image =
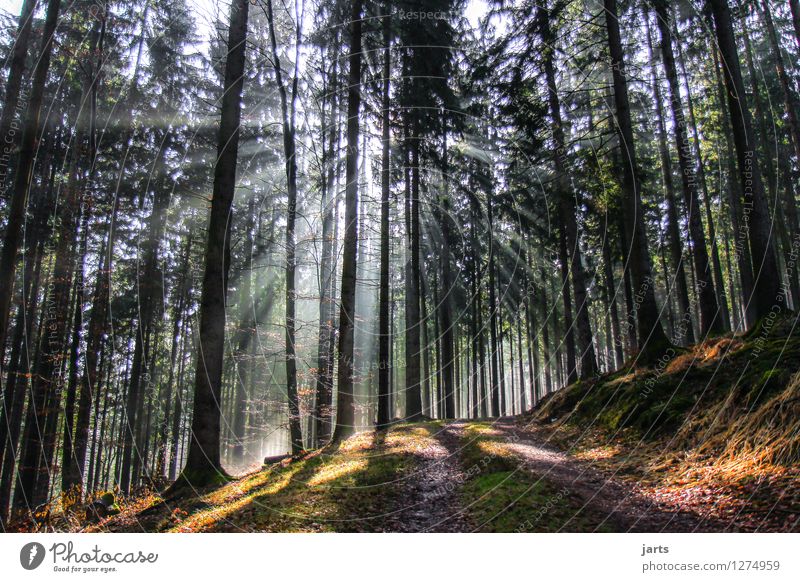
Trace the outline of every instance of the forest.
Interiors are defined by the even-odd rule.
[[[0,186],[0,524],[5,531],[800,531],[800,272],[800,1],[762,0],[3,0],[0,4]]]

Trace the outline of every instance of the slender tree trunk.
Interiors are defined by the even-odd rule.
[[[410,257],[408,261],[407,275],[408,276],[406,306],[406,418],[410,420],[419,419],[423,412],[421,366],[422,349],[421,338],[423,325],[420,314],[420,290],[419,261],[420,257],[419,232],[419,151],[418,144],[419,136],[416,130],[416,122],[411,120],[412,129],[408,140],[411,157],[409,167],[406,195],[407,225]]]
[[[739,272],[743,311],[743,329],[749,328],[756,321],[755,303],[749,300],[753,296],[754,282],[754,277],[750,251],[748,229],[744,222],[744,211],[742,207],[742,184],[738,178],[737,165],[734,148],[726,95],[721,73],[722,64],[718,52],[714,49],[714,68],[718,93],[718,100],[723,119],[722,124],[722,130],[725,141],[725,156],[727,163],[729,205],[734,237],[734,252]]]
[[[272,0],[266,0],[267,12],[274,69],[281,105],[283,141],[287,184],[286,245],[286,287],[285,302],[286,306],[285,329],[285,359],[291,452],[296,455],[303,450],[303,446],[297,384],[297,373],[295,336],[296,320],[296,246],[295,234],[297,195],[297,176],[295,111],[298,83],[298,54],[295,55],[295,68],[290,96],[284,84],[275,31]],[[296,29],[295,45],[297,54],[301,38],[299,20],[295,25]]]
[[[448,154],[447,147],[447,117],[443,121],[443,140],[442,159],[443,169],[442,173],[443,189],[442,200],[439,207],[442,212],[438,212],[442,239],[442,248],[439,256],[441,265],[441,288],[443,295],[436,305],[440,315],[441,335],[436,335],[440,339],[442,364],[443,388],[444,394],[439,394],[444,401],[444,418],[452,419],[457,417],[455,398],[455,378],[456,368],[454,344],[454,325],[452,311],[452,298],[453,284],[451,270],[451,258],[450,241],[451,237],[450,220],[450,207]]]
[[[75,406],[77,398],[78,370],[78,363],[81,341],[81,332],[83,325],[84,287],[84,266],[88,243],[87,229],[88,223],[87,216],[90,209],[86,208],[83,213],[80,248],[75,269],[75,280],[73,294],[74,309],[71,339],[69,353],[69,373],[67,385],[67,392],[64,410],[64,421],[62,447],[61,485],[63,502],[67,508],[74,503],[79,503],[82,498],[81,484],[85,463],[79,465],[74,453],[75,447]]]
[[[781,288],[781,280],[771,234],[771,218],[761,177],[760,165],[756,151],[757,147],[739,63],[739,59],[727,0],[709,0],[714,19],[718,44],[724,64],[724,76],[728,97],[728,107],[746,211],[745,222],[742,226],[749,227],[750,250],[756,272],[753,296],[745,299],[746,304],[753,300],[755,307],[755,314],[758,319],[765,317],[775,308],[781,309],[785,304],[785,297]]]
[[[489,416],[498,416],[502,415],[500,392],[499,349],[498,316],[498,304],[496,294],[496,281],[495,258],[493,205],[492,199],[493,193],[490,185],[487,195],[487,211],[488,229],[487,234],[489,247],[488,251],[489,255],[488,259],[489,279],[488,283],[489,299],[490,334],[490,375],[491,379],[490,388],[490,405]]]
[[[470,316],[472,347],[472,414],[474,418],[480,417],[483,404],[484,387],[483,383],[484,374],[483,329],[481,313],[482,305],[481,298],[482,288],[481,279],[480,252],[478,236],[475,224],[480,222],[480,206],[476,196],[471,196],[470,201],[471,218],[470,223],[470,248],[471,284],[471,312]]]
[[[673,333],[673,339],[679,343],[694,344],[694,334],[691,320],[692,316],[690,306],[682,245],[675,200],[672,164],[668,146],[661,91],[655,67],[652,67],[652,82],[658,132],[658,140],[664,189],[664,196],[666,208],[666,228],[670,251],[671,265],[674,275],[673,281],[676,285],[668,285],[668,289],[676,288],[680,316],[676,333]],[[652,49],[653,45],[650,30],[649,20],[646,20],[648,40],[648,47],[653,61]],[[665,278],[670,279],[670,273],[665,272]]]
[[[199,318],[200,322],[199,344],[196,362],[194,405],[190,445],[186,465],[181,474],[181,480],[193,486],[203,486],[224,476],[220,458],[220,400],[223,365],[225,326],[225,309],[230,257],[230,215],[235,190],[245,56],[249,0],[233,0],[231,11],[221,117],[206,251]]]
[[[179,392],[181,385],[175,386],[177,358],[179,354],[183,359],[182,343],[183,331],[185,331],[184,314],[188,297],[191,278],[189,267],[191,254],[192,240],[191,231],[186,234],[186,240],[181,269],[181,282],[176,293],[177,300],[173,315],[173,328],[170,353],[170,364],[166,386],[167,390],[163,403],[162,420],[159,433],[159,475],[167,476],[166,470],[170,463],[169,442],[170,415],[173,409],[173,394]],[[236,416],[234,420],[234,435],[236,439],[234,446],[234,461],[240,461],[243,456],[244,423],[238,416],[243,414],[242,408],[246,407],[247,402],[246,398],[237,398]],[[247,380],[240,377],[237,380],[237,388]],[[242,295],[249,298],[249,290],[243,291]],[[249,282],[249,270],[246,278]],[[243,405],[240,400],[245,400]],[[251,245],[247,248],[252,248],[252,240]]]
[[[720,313],[725,329],[730,329],[730,310],[728,300],[725,293],[725,286],[722,271],[717,233],[711,210],[711,199],[705,167],[700,147],[701,142],[695,112],[694,102],[689,84],[689,79],[686,69],[686,62],[680,42],[677,42],[678,58],[684,83],[683,87],[686,94],[688,112],[693,139],[693,148],[697,172],[697,177],[701,187],[711,249],[711,255],[714,272],[715,289],[717,294],[717,301],[720,308]]]
[[[387,427],[391,419],[390,404],[390,344],[389,283],[389,247],[390,243],[389,230],[390,174],[390,120],[389,116],[390,102],[391,48],[391,7],[387,2],[382,16],[383,24],[383,44],[382,123],[381,194],[380,259],[379,312],[378,400],[377,426],[379,430]]]
[[[624,156],[623,166],[623,212],[625,219],[625,236],[629,249],[632,282],[638,302],[636,310],[640,348],[644,351],[654,355],[658,353],[669,343],[659,320],[659,312],[655,299],[653,278],[647,238],[642,215],[641,187],[631,119],[624,59],[618,17],[616,0],[604,0],[606,24],[607,28],[612,70],[617,131]],[[649,359],[645,353],[645,362]]]
[[[33,18],[37,0],[24,0],[21,10],[18,26],[13,44],[5,90],[5,97],[2,114],[0,118],[0,138],[4,145],[0,159],[4,162],[3,166],[4,170],[0,175],[0,182],[5,181],[8,164],[11,158],[14,148],[19,140],[17,136],[17,125],[14,121],[17,112],[26,62],[28,56]]]
[[[355,428],[354,394],[353,389],[354,359],[355,305],[358,236],[358,189],[359,119],[361,99],[362,25],[362,0],[352,0],[350,26],[350,43],[348,85],[347,132],[345,233],[342,263],[341,302],[339,328],[337,418],[332,440],[339,442],[354,432]]]
[[[553,58],[555,39],[551,26],[551,17],[548,8],[540,8],[539,16],[544,44],[543,59],[554,143],[553,158],[556,173],[559,207],[559,217],[562,225],[566,254],[567,261],[572,279],[572,287],[575,298],[575,320],[577,335],[577,344],[581,365],[581,378],[589,378],[597,372],[597,363],[593,343],[587,290],[578,233],[576,195],[569,185],[567,170],[567,149],[556,82]],[[570,365],[570,382],[574,381],[574,365]],[[574,348],[570,342],[567,349],[573,352],[572,358],[574,363]],[[565,281],[565,299],[569,292]]]
[[[22,228],[25,217],[25,209],[32,178],[32,172],[36,154],[36,141],[39,133],[40,115],[51,57],[55,30],[58,20],[61,0],[48,0],[45,22],[42,31],[40,51],[33,74],[31,91],[15,174],[2,250],[0,254],[0,367],[2,365],[9,313],[15,278],[18,250],[21,242]]]
[[[69,432],[69,438],[65,438],[62,471],[62,492],[72,492],[77,502],[81,502],[83,495],[83,483],[91,415],[94,385],[97,373],[97,351],[105,334],[106,306],[108,299],[108,278],[100,270],[98,274],[98,285],[101,291],[95,293],[94,298],[104,303],[96,306],[100,312],[95,317],[94,310],[90,318],[86,344],[86,367],[82,378],[78,400],[78,412],[74,430]],[[105,13],[95,21],[92,33],[92,53],[97,49],[97,60],[95,66],[89,61],[84,91],[90,100],[90,120],[87,139],[91,159],[90,164],[89,179],[94,178],[94,170],[96,114],[96,99],[100,72],[102,68],[102,56],[106,27]],[[77,287],[78,301],[81,301],[84,285],[83,262],[87,252],[88,220],[92,202],[87,198],[87,207],[84,216],[82,249],[78,267],[79,283]],[[81,303],[76,314],[76,334],[79,330],[81,312]],[[119,202],[114,199],[111,224],[113,225]],[[90,369],[94,377],[87,381],[87,374]],[[73,372],[77,380],[77,365]],[[109,257],[103,257],[100,263],[105,262]],[[72,417],[68,416],[70,423]]]
[[[323,143],[327,132],[327,147],[324,157],[323,195],[321,200],[322,222],[322,255],[320,265],[320,301],[319,305],[320,321],[319,325],[315,408],[316,430],[316,444],[326,443],[331,436],[333,415],[332,404],[332,383],[333,353],[335,346],[335,329],[334,325],[335,313],[335,283],[334,254],[336,250],[335,236],[336,224],[334,216],[338,203],[338,197],[335,191],[336,177],[338,173],[338,151],[339,133],[338,114],[339,108],[338,85],[338,58],[332,58],[330,83],[326,91],[330,101],[331,113],[328,121],[323,107],[322,115]],[[332,54],[336,55],[338,48],[338,37],[337,35]]]
[[[655,5],[657,25],[660,32],[662,61],[670,92],[670,104],[683,192],[693,256],[695,276],[698,288],[700,317],[700,335],[704,337],[724,331],[718,305],[700,212],[699,198],[696,168],[691,158],[692,151],[687,132],[682,100],[670,33],[672,16],[668,6],[664,0],[656,0]]]

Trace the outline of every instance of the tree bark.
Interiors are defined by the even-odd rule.
[[[5,100],[2,113],[0,117],[0,138],[3,144],[3,150],[0,158],[4,163],[4,170],[0,175],[0,183],[7,177],[8,165],[18,141],[16,124],[13,124],[19,105],[19,100],[25,69],[26,60],[28,56],[33,18],[37,0],[24,0],[21,10],[17,31],[14,39],[5,91]]]
[[[15,174],[2,250],[0,254],[0,367],[2,365],[9,313],[16,271],[18,250],[21,242],[22,228],[25,216],[25,208],[32,177],[32,172],[36,154],[36,141],[39,133],[40,115],[52,52],[54,33],[58,20],[61,0],[49,0],[43,29],[39,55],[33,74],[31,91]]]
[[[249,0],[233,0],[231,11],[221,117],[219,132],[213,191],[206,249],[199,318],[200,322],[199,345],[197,353],[194,396],[194,413],[187,461],[179,480],[195,487],[205,485],[225,477],[220,458],[220,402],[224,349],[226,296],[230,263],[230,215],[235,191],[245,57]]]
[[[556,180],[559,214],[565,240],[567,259],[575,301],[575,320],[577,335],[577,347],[581,364],[580,378],[589,378],[597,372],[597,362],[593,343],[585,272],[583,266],[583,256],[580,248],[577,219],[576,193],[570,188],[567,173],[567,148],[560,108],[553,60],[554,46],[556,41],[551,26],[551,16],[549,10],[543,6],[539,13],[543,44],[543,63],[548,93],[548,100],[554,144],[553,158],[556,174]],[[565,297],[569,293],[565,282]],[[570,366],[570,374],[572,377],[574,366]],[[568,343],[568,350],[572,347]]]
[[[387,1],[382,17],[383,47],[382,113],[381,202],[380,246],[379,319],[378,391],[377,426],[379,430],[386,428],[391,420],[390,403],[390,363],[389,264],[389,247],[390,243],[389,228],[390,178],[390,120],[389,116],[390,100],[391,50],[391,7]]]
[[[355,432],[354,386],[354,356],[355,300],[357,264],[358,230],[358,169],[361,92],[362,30],[362,0],[352,0],[351,7],[348,88],[347,129],[345,234],[342,260],[341,299],[339,328],[337,418],[332,440],[337,443]]]
[[[723,322],[719,312],[719,307],[700,214],[699,196],[696,169],[691,157],[692,151],[687,132],[682,100],[670,33],[672,17],[667,3],[663,0],[658,0],[654,3],[658,28],[660,33],[662,61],[670,92],[670,104],[673,120],[673,128],[678,156],[682,188],[686,210],[699,298],[700,322],[700,335],[704,337],[724,331]]]
[[[709,0],[714,18],[717,39],[724,66],[724,78],[728,96],[728,108],[737,156],[737,162],[745,204],[744,223],[740,226],[748,229],[751,254],[755,271],[753,296],[745,298],[745,303],[754,302],[756,319],[760,319],[767,316],[774,309],[781,309],[785,304],[785,297],[780,284],[781,279],[777,264],[777,260],[771,234],[771,218],[762,181],[751,117],[747,102],[729,8],[727,0]]]
[[[447,117],[443,122],[442,176],[443,196],[438,208],[439,221],[442,240],[441,252],[439,256],[441,272],[441,282],[440,286],[442,293],[436,307],[440,317],[441,334],[436,334],[440,341],[442,366],[441,365],[443,394],[439,394],[444,404],[444,418],[451,419],[456,417],[455,388],[455,372],[454,325],[452,313],[452,299],[453,285],[451,269],[451,250],[450,207],[448,154],[447,147]]]
[[[297,389],[297,373],[295,335],[296,321],[296,242],[295,238],[297,194],[297,174],[295,112],[298,84],[298,66],[301,35],[300,22],[296,22],[295,50],[295,66],[290,97],[284,84],[275,31],[272,0],[267,0],[267,12],[274,69],[281,105],[283,142],[287,186],[286,247],[285,340],[285,361],[291,450],[293,455],[299,454],[303,449],[300,413]]]
[[[636,310],[640,347],[645,363],[651,355],[657,355],[669,343],[659,320],[659,312],[655,298],[651,264],[641,202],[641,187],[630,113],[625,65],[619,26],[616,0],[604,0],[606,23],[611,60],[616,118],[616,126],[622,150],[627,156],[623,164],[623,212],[625,219],[625,239],[628,245],[632,282],[638,303]]]

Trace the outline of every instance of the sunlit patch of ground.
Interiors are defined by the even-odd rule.
[[[574,455],[575,459],[590,461],[595,461],[612,458],[620,454],[622,451],[621,447],[614,445],[604,445],[576,452]]]
[[[111,518],[107,518],[100,521],[97,524],[83,525],[77,522],[73,528],[65,528],[61,531],[81,531],[90,532],[105,531],[108,524],[113,523],[129,527],[134,530],[138,515],[158,505],[162,500],[160,496],[154,492],[148,491],[147,493],[128,498],[120,498],[118,502],[121,513]]]
[[[609,526],[603,522],[603,516],[586,509],[574,493],[568,487],[560,487],[526,469],[515,451],[517,444],[495,428],[483,423],[470,423],[464,429],[462,457],[464,473],[467,477],[462,492],[462,498],[466,513],[475,531],[484,532],[514,532],[609,531]]]
[[[173,532],[234,531],[320,532],[325,531],[382,531],[386,529],[385,516],[402,506],[404,480],[417,464],[419,453],[436,444],[433,434],[438,427],[433,423],[396,425],[387,433],[368,432],[357,434],[335,447],[329,447],[294,460],[278,463],[199,496],[162,504],[156,518],[140,512],[155,506],[162,500],[155,496],[139,501],[137,506],[125,507],[122,515],[101,526],[101,530],[115,531],[114,523],[127,524],[126,531],[135,530],[131,525],[139,517],[142,530]]]
[[[625,431],[619,436],[600,430],[583,431],[570,423],[556,426],[529,426],[528,430],[564,450],[569,450],[572,458],[590,461],[594,467],[633,485],[655,502],[678,510],[689,511],[722,524],[720,529],[736,531],[798,531],[800,527],[800,468],[759,462],[742,455],[727,458],[690,450],[676,450],[663,438],[652,441],[643,441],[631,432]],[[616,452],[612,454],[595,454],[599,451]]]
[[[367,469],[368,463],[367,459],[352,459],[338,463],[332,463],[324,466],[319,469],[316,474],[309,479],[306,484],[313,487],[319,485],[331,483],[353,473],[363,471]]]
[[[465,428],[471,435],[483,437],[496,437],[503,434],[489,422],[471,422],[466,424],[465,423]]]
[[[626,374],[621,374],[607,381],[606,384],[608,386],[614,386],[631,382],[636,380],[637,373],[635,370],[631,372]]]

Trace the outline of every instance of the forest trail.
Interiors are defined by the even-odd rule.
[[[598,530],[608,523],[615,531],[636,532],[676,532],[719,531],[719,525],[696,514],[666,507],[650,498],[635,484],[620,481],[613,476],[594,467],[588,462],[574,459],[548,442],[542,437],[524,430],[513,420],[503,419],[492,426],[507,443],[506,447],[520,459],[522,469],[531,472],[580,500],[585,508],[593,513],[606,516],[603,522],[598,524]]]
[[[417,466],[413,474],[401,482],[401,499],[404,507],[387,523],[388,531],[411,532],[460,532],[469,530],[458,485],[466,479],[460,463],[461,432],[458,424],[445,424],[433,433],[434,443],[416,454]]]
[[[154,495],[137,499],[119,516],[89,529],[104,531],[234,531],[469,532],[540,532],[643,531],[647,532],[719,530],[719,524],[655,500],[640,489],[556,448],[537,428],[521,424],[521,419],[502,419],[498,421],[437,421],[396,425],[385,433],[368,432],[357,434],[334,450],[323,450],[291,462],[280,463],[248,475],[218,489],[187,498],[167,502]]]

